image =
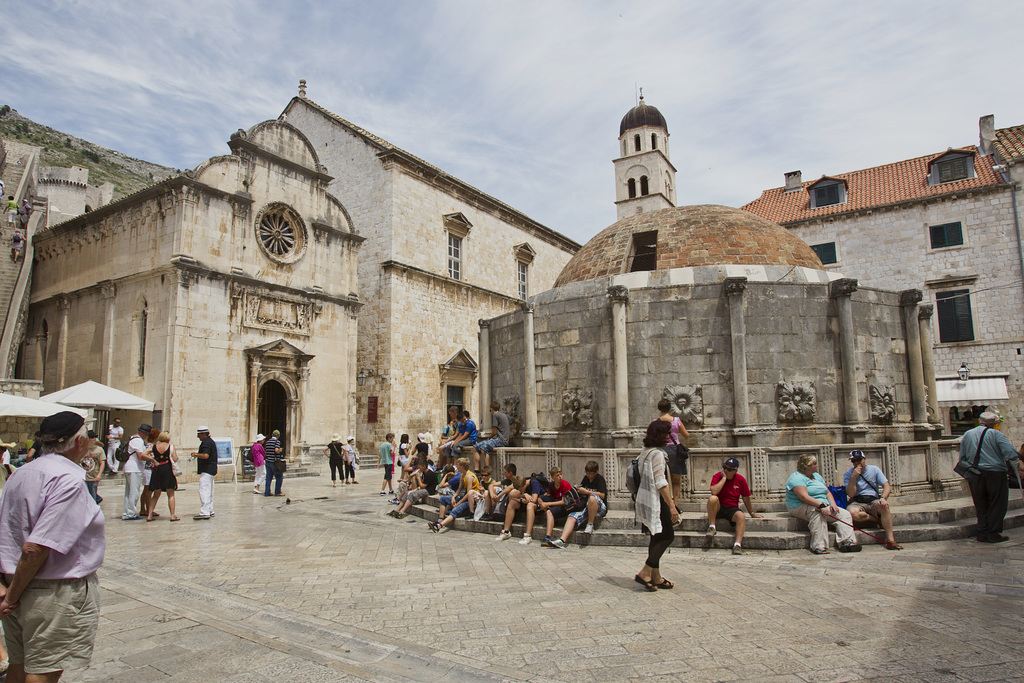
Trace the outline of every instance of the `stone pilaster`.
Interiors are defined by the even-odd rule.
[[[477,424],[481,426],[489,424],[491,420],[484,420],[490,414],[488,409],[492,399],[490,395],[491,378],[490,369],[490,341],[489,334],[490,320],[479,318],[478,323],[480,329],[478,334],[479,352],[479,395]]]
[[[922,350],[920,330],[918,315],[918,307],[923,297],[921,290],[912,289],[900,292],[899,299],[903,314],[907,351],[907,359],[910,379],[911,391],[912,421],[916,424],[922,424],[927,423],[926,389],[922,359]]]
[[[525,372],[525,406],[523,431],[538,429],[538,413],[534,326],[534,314],[535,308],[532,303],[527,302],[522,304],[524,319],[524,350]]]
[[[58,306],[61,312],[61,339],[60,350],[59,373],[59,383],[57,390],[65,389],[66,383],[67,342],[69,334],[69,319],[70,299],[66,296],[62,295],[57,298]]]
[[[623,430],[629,427],[628,366],[626,330],[626,308],[629,298],[629,292],[627,287],[620,285],[612,285],[607,291],[612,304],[611,308],[613,340],[614,388],[615,422],[617,429]]]
[[[101,295],[104,306],[104,336],[101,375],[103,379],[103,383],[110,387],[112,380],[112,363],[114,339],[114,299],[116,291],[113,283],[101,284]]]
[[[923,373],[927,391],[927,406],[928,420],[933,424],[941,424],[942,422],[937,402],[937,392],[934,368],[932,327],[930,321],[934,311],[934,305],[929,304],[920,306],[918,315],[921,344]]]
[[[259,390],[259,386],[258,382],[262,366],[261,361],[254,358],[250,362],[249,411],[249,442],[253,443],[258,432],[257,428],[258,424]]]
[[[858,375],[856,365],[855,342],[855,331],[852,310],[851,294],[858,290],[858,280],[849,278],[843,278],[829,283],[829,296],[835,300],[839,324],[839,335],[844,407],[844,420],[846,425],[857,425],[862,422],[858,397]]]
[[[733,378],[734,410],[734,427],[739,428],[747,427],[750,423],[748,396],[747,369],[745,351],[745,321],[743,307],[745,290],[747,281],[747,277],[729,277],[724,280],[724,290],[729,304]]]

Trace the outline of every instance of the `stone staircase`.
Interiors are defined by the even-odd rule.
[[[969,496],[946,500],[893,507],[895,538],[901,544],[972,537],[975,529],[974,507]],[[743,544],[744,549],[777,550],[795,550],[808,548],[807,523],[789,516],[784,510],[772,509],[768,511],[758,510],[764,517],[760,519],[748,519]],[[647,547],[649,539],[634,522],[633,510],[620,508],[609,510],[607,517],[597,520],[594,534],[584,534],[579,529],[572,534],[568,544],[637,547]],[[719,531],[709,545],[705,535],[707,520],[705,515],[695,512],[682,512],[673,547],[731,549],[734,539],[730,524],[719,519],[717,526]],[[1024,527],[1024,504],[1020,490],[1011,489],[1009,510],[1005,522],[1005,528]],[[464,531],[497,535],[503,526],[497,522],[460,519],[455,521],[453,528]],[[430,521],[437,521],[437,497],[433,497],[425,504],[413,507],[408,514]],[[519,540],[525,531],[525,512],[520,511],[512,528],[513,538]],[[544,518],[539,515],[531,536],[538,542],[544,537]],[[864,545],[876,543],[872,538],[857,533],[858,541]],[[864,526],[869,533],[882,538],[884,533],[876,527]],[[562,520],[556,520],[556,535],[562,530]],[[831,541],[835,545],[834,532]]]
[[[321,476],[321,472],[317,469],[306,466],[289,463],[289,469],[283,474],[284,479],[315,477]],[[254,476],[250,474],[245,474],[239,473],[238,477],[238,481],[243,482],[253,482]]]

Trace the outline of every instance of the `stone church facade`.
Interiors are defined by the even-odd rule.
[[[363,307],[358,311],[359,333],[356,367],[356,439],[361,451],[375,450],[387,432],[415,434],[426,430],[437,431],[444,423],[447,404],[469,409],[485,431],[490,427],[487,406],[492,398],[480,380],[478,322],[518,308],[527,297],[550,288],[556,277],[580,245],[477,189],[334,114],[307,98],[301,86],[299,95],[287,105],[281,118],[305,133],[334,177],[327,189],[342,201],[365,242],[359,252],[358,277]]]
[[[215,436],[234,436],[237,446],[250,442],[258,431],[283,430],[290,455],[297,456],[301,443],[326,443],[333,433],[354,430],[352,406],[355,393],[356,317],[362,304],[357,295],[356,262],[363,237],[357,234],[346,208],[326,190],[331,181],[310,141],[294,127],[282,121],[268,121],[231,135],[229,155],[214,157],[190,171],[38,233],[34,239],[36,256],[25,340],[21,349],[19,376],[42,379],[44,394],[91,378],[155,401],[154,422],[170,430],[176,443],[191,447],[196,425],[209,425]]]

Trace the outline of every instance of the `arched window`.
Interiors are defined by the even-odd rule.
[[[641,196],[645,196],[649,194],[648,177],[646,176],[641,176],[640,181],[640,192]]]
[[[653,150],[657,149],[657,135],[652,133],[651,138],[651,146]]]
[[[628,181],[628,194],[629,198],[636,198],[636,183],[635,179],[631,178]]]
[[[634,143],[635,151],[641,151],[641,138],[639,134],[634,135]]]

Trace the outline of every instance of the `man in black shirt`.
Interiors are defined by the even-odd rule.
[[[199,513],[192,518],[196,520],[208,520],[215,515],[213,507],[213,486],[218,464],[218,452],[216,444],[210,436],[209,428],[201,425],[197,430],[197,435],[201,443],[198,451],[192,455],[197,459],[197,471],[199,475],[199,494],[201,507]]]
[[[597,517],[604,517],[607,513],[606,499],[607,495],[607,487],[605,479],[599,472],[599,466],[597,462],[592,460],[585,465],[585,475],[577,490],[587,502],[585,509],[569,513],[560,538],[550,542],[546,547],[563,548],[576,526],[582,523],[584,517],[588,520],[583,533],[594,533],[594,522]]]

